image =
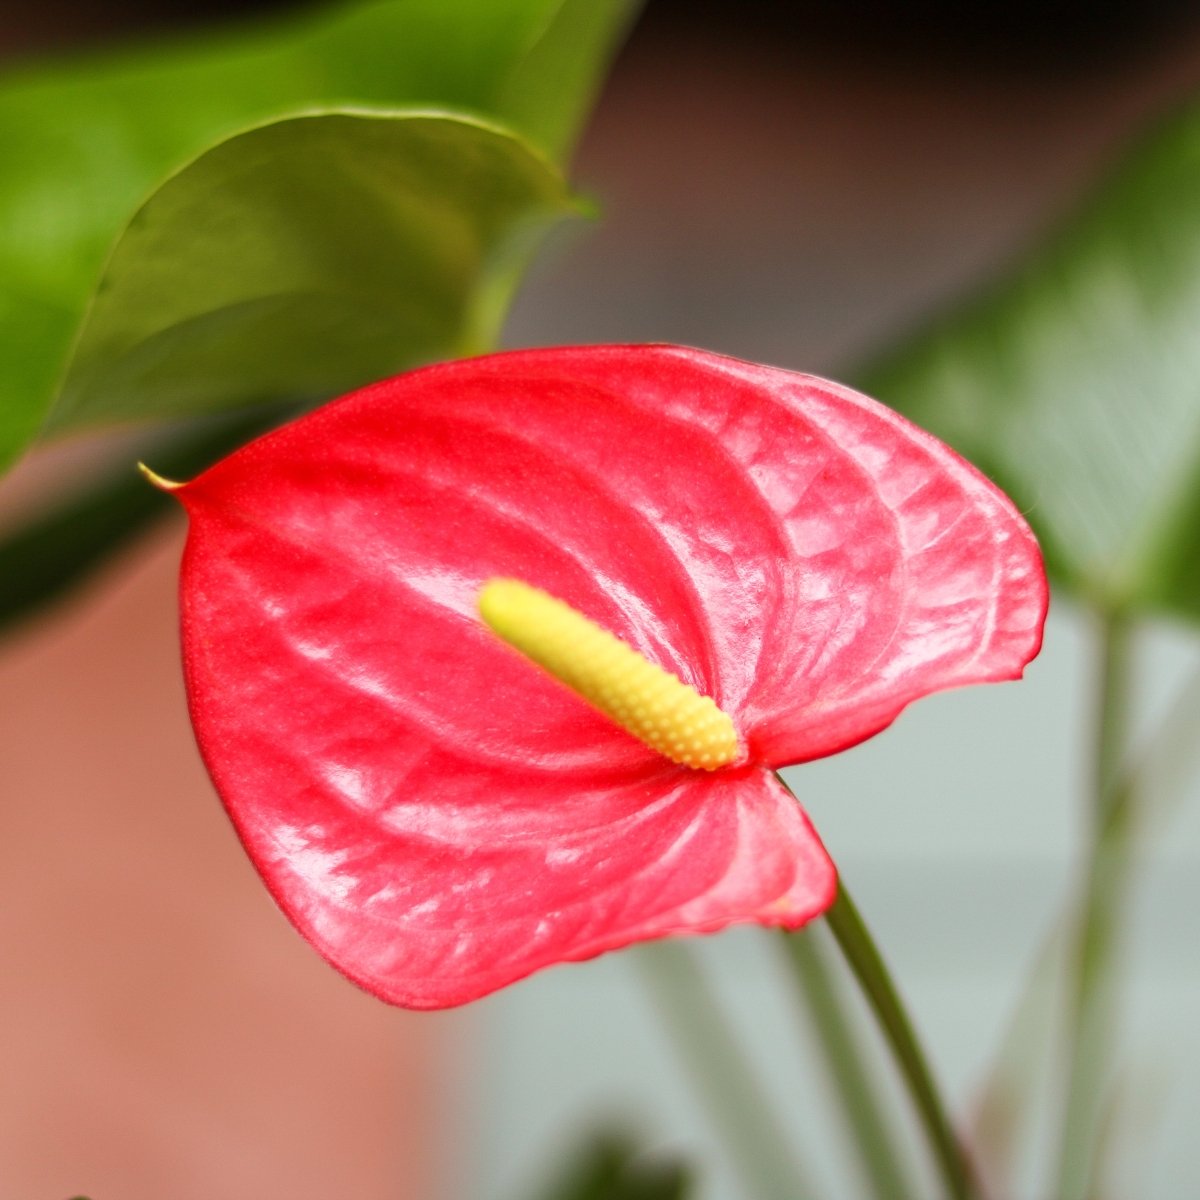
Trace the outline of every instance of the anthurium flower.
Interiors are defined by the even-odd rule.
[[[343,973],[386,1000],[420,1009],[464,1003],[549,965],[668,934],[713,931],[738,921],[796,928],[823,911],[835,896],[836,869],[776,768],[838,752],[884,729],[911,700],[942,688],[1017,677],[1039,647],[1047,590],[1032,534],[1004,495],[945,446],[870,399],[824,380],[665,345],[522,351],[430,367],[362,389],[250,444],[176,491],[191,519],[182,577],[182,627],[190,707],[199,744],[215,784],[258,871],[298,930]]]

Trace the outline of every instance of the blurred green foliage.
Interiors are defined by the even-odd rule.
[[[74,340],[98,286],[106,258],[137,209],[158,214],[156,254],[184,254],[191,229],[177,228],[174,243],[161,225],[166,209],[153,203],[155,187],[221,141],[268,121],[354,106],[393,112],[404,107],[448,109],[511,124],[511,138],[528,138],[527,156],[565,157],[632,5],[626,0],[394,0],[339,6],[328,15],[201,41],[25,71],[9,79],[0,92],[0,145],[5,146],[0,195],[0,465],[12,458],[36,435],[53,400]],[[346,153],[326,161],[309,160],[309,177],[345,170]],[[310,203],[304,190],[293,196],[299,221]],[[429,358],[445,348],[443,338],[422,355]],[[229,329],[237,328],[236,313],[225,313]],[[174,197],[190,185],[175,178]],[[87,371],[95,373],[96,339]],[[412,343],[420,334],[397,330]],[[364,382],[375,363],[364,361]]]
[[[1041,539],[1054,581],[1109,612],[1157,611],[1193,620],[1200,618],[1200,218],[1200,106],[1180,114],[1141,144],[1072,217],[1010,276],[862,373],[859,383],[954,446],[999,482],[1016,499]]]
[[[641,1156],[634,1142],[619,1134],[600,1132],[575,1151],[569,1161],[545,1189],[537,1193],[539,1200],[686,1200],[692,1192],[690,1175],[683,1165],[673,1160],[652,1160]]]

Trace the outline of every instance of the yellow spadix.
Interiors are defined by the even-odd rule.
[[[482,618],[492,631],[648,746],[680,765],[710,771],[734,762],[739,754],[737,733],[730,717],[711,699],[655,664],[561,600],[516,579],[498,579],[488,582],[480,592],[479,607]]]

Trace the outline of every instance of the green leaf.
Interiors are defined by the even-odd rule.
[[[633,21],[644,0],[560,0],[551,7],[537,37],[529,40],[527,50],[496,88],[494,103],[486,109],[523,132],[559,161],[567,159],[599,89],[602,68]]]
[[[1193,107],[1141,145],[1076,215],[1011,277],[859,377],[865,388],[950,442],[1010,491],[1040,536],[1055,579],[1109,610],[1152,609],[1200,619],[1200,267],[1200,108]]]
[[[0,91],[0,143],[4,148],[4,169],[0,177],[0,467],[22,450],[41,425],[103,263],[122,227],[159,182],[223,138],[279,117],[344,105],[452,107],[510,123],[544,151],[562,158],[576,134],[607,58],[634,8],[630,0],[395,0],[340,6],[331,14],[186,44],[17,72]]]
[[[533,230],[572,210],[558,171],[514,135],[476,120],[447,114],[341,114],[291,118],[235,136],[210,150],[161,187],[138,212],[115,248],[81,332],[48,428],[56,430],[123,420],[189,415],[258,403],[327,396],[429,359],[459,355],[489,342],[516,274],[513,246],[525,247]]]
[[[540,1200],[684,1200],[691,1193],[690,1174],[680,1163],[673,1161],[651,1161],[640,1157],[634,1142],[617,1133],[600,1132],[576,1149],[565,1167],[561,1169],[549,1186],[537,1192]]]

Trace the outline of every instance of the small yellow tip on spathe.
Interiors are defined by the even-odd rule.
[[[739,755],[738,738],[732,720],[709,698],[643,657],[640,653],[566,604],[541,590],[514,579],[490,580],[479,593],[479,610],[484,621],[496,635],[554,676],[635,737],[676,763],[696,769],[714,770],[734,762]]]
[[[140,472],[153,486],[164,492],[171,492],[183,486],[180,482],[173,481],[160,476],[140,461],[137,465]]]

